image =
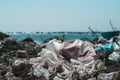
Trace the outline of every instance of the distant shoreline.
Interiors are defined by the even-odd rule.
[[[67,31],[60,31],[56,32],[58,31],[53,32],[55,31],[51,32],[41,32],[38,31],[34,32],[3,32],[9,34],[15,34],[13,33],[18,34],[57,34],[55,33],[64,34],[69,33],[70,34],[75,33],[73,34],[77,33],[75,34],[87,33],[91,33],[91,31],[82,32],[80,31],[81,32],[75,31],[77,32]],[[97,31],[99,32],[95,31],[93,32],[98,33],[100,33],[113,32],[113,31]],[[120,32],[120,31],[114,31],[115,32]]]

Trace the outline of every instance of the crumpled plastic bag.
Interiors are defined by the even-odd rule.
[[[67,41],[62,43],[60,51],[60,54],[65,57],[66,60],[70,60],[71,58],[76,59],[79,57],[92,56],[96,56],[96,54],[93,47],[94,47],[93,44],[90,43],[90,42],[78,40],[69,40]]]
[[[102,49],[105,51],[109,50],[113,50],[114,48],[114,47],[113,43],[107,43],[109,44],[105,44],[101,46],[96,47],[95,50],[96,52]]]
[[[114,43],[114,50],[116,51],[120,51],[120,40],[117,45],[117,43]],[[119,44],[119,45],[118,46],[118,44]]]
[[[44,48],[45,49],[41,49],[43,50],[39,53],[38,54],[42,59],[40,60],[44,60],[49,58],[54,61],[55,61],[59,60],[57,58],[57,54],[49,50]]]
[[[118,60],[120,57],[120,52],[113,52],[113,53],[109,55],[109,59],[111,60],[118,61]]]
[[[75,67],[76,71],[80,74],[85,73],[87,77],[88,74],[89,75],[98,70],[102,70],[104,68],[104,64],[101,60],[97,60],[95,61],[93,57],[89,56],[90,57],[82,57],[77,59],[79,60],[72,59],[70,60],[72,65]]]
[[[32,74],[37,75],[35,76],[40,77],[42,75],[46,76],[46,78],[48,78],[50,73],[49,74],[49,70],[51,73],[54,72],[53,70],[55,66],[56,65],[60,64],[61,61],[58,60],[57,54],[47,49],[41,49],[43,50],[39,53],[37,54],[40,56],[35,59],[35,58],[30,59],[30,62],[28,63],[34,63],[34,65],[33,65],[31,70],[29,74],[31,75]],[[45,65],[46,67],[49,69],[45,69]]]
[[[110,73],[101,73],[99,74],[97,79],[100,80],[119,80],[117,79],[118,77],[118,72],[112,72]]]
[[[41,77],[40,76],[45,74],[48,73],[46,69],[41,66],[41,64],[34,64],[29,73],[27,74],[32,75],[36,75],[37,77]]]
[[[57,53],[59,50],[61,45],[61,41],[59,40],[54,39],[52,40],[51,40],[47,43],[46,48],[47,49],[55,53]]]

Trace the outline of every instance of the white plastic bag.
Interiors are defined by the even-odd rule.
[[[120,59],[120,54],[116,52],[113,52],[113,53],[109,55],[109,59],[111,60],[118,61],[119,57]]]

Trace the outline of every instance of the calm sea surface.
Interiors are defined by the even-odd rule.
[[[22,34],[24,33],[20,33],[18,34],[9,34],[11,37],[17,40],[21,40],[25,38],[30,37],[35,41],[41,42],[49,38],[54,37],[56,36],[61,37],[64,35],[65,35],[64,39],[67,40],[80,39],[85,39],[94,40],[92,39],[96,38],[96,36],[90,33],[79,33],[81,34],[73,33],[67,33],[63,34],[55,33],[48,33],[50,34],[46,33],[41,33],[43,34],[39,33],[40,34],[36,33],[32,34],[34,33],[26,33]],[[97,37],[101,35],[102,34],[97,34]]]

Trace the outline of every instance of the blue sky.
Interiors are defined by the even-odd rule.
[[[102,31],[110,31],[113,29],[110,27],[109,20],[113,21],[112,22],[113,26],[120,30],[120,0],[0,0],[0,31],[6,32],[10,31],[17,32],[15,31],[30,32],[34,32],[38,31],[42,32],[53,31],[89,31],[88,28],[89,24],[90,25],[93,30]]]

